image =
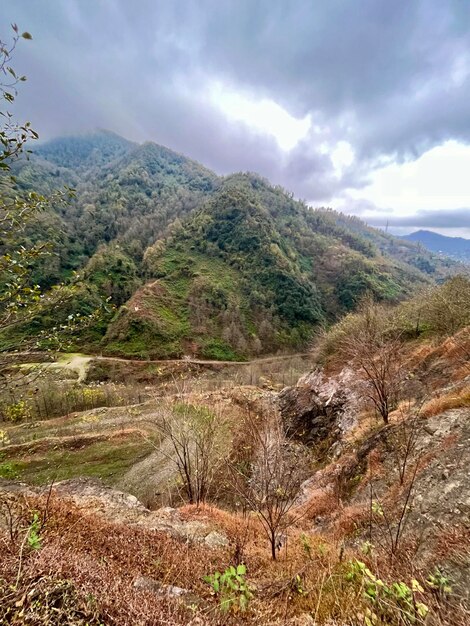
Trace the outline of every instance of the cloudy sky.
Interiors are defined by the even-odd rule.
[[[33,34],[33,41],[22,41],[15,55],[14,68],[29,76],[18,97],[15,113],[30,120],[43,138],[102,127],[138,141],[152,140],[189,155],[220,173],[255,170],[315,206],[331,206],[362,217],[371,224],[404,232],[425,228],[470,237],[470,0],[133,0],[1,0],[0,37],[8,38],[10,21]]]

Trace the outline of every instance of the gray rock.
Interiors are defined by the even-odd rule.
[[[160,593],[162,586],[159,582],[151,578],[147,577],[138,577],[134,583],[134,588],[152,592],[155,593]]]
[[[180,587],[171,585],[163,585],[159,582],[149,577],[138,577],[134,583],[134,588],[151,592],[161,596],[174,597],[181,597],[189,595],[190,591]]]
[[[160,595],[171,597],[180,597],[189,595],[190,593],[188,590],[177,586],[165,585],[160,589]]]
[[[215,549],[221,547],[226,547],[229,545],[229,541],[227,537],[219,532],[214,530],[209,533],[204,539],[204,543],[210,548]]]
[[[279,394],[279,406],[284,428],[287,436],[295,438],[308,445],[324,442],[330,446],[337,441],[354,420],[345,418],[353,413],[350,409],[352,396],[343,380],[327,379],[319,372],[315,371],[299,379],[295,386],[283,389]]]

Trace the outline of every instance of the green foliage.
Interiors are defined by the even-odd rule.
[[[429,607],[420,600],[424,591],[419,582],[413,578],[410,586],[403,582],[396,582],[388,584],[375,576],[363,562],[356,560],[349,562],[349,569],[345,579],[352,583],[357,583],[362,586],[364,597],[371,606],[367,611],[364,617],[365,626],[373,626],[377,624],[398,622],[407,626],[422,623],[429,611]]]
[[[42,542],[40,536],[41,528],[42,524],[40,515],[38,511],[33,511],[33,515],[27,531],[27,543],[29,547],[33,550],[40,550]]]
[[[427,585],[432,589],[440,596],[444,596],[452,593],[452,589],[451,582],[450,578],[443,573],[440,569],[436,567],[434,571],[428,575],[426,582]]]
[[[39,449],[25,458],[24,452],[18,451],[9,461],[5,460],[0,463],[0,476],[9,479],[18,479],[29,484],[38,485],[47,485],[54,481],[59,481],[82,476],[98,477],[108,484],[116,484],[125,473],[136,463],[142,460],[154,450],[151,443],[145,441],[140,437],[115,439],[82,443],[71,447],[65,445],[47,449]]]
[[[8,434],[6,430],[4,430],[0,429],[0,445],[3,446],[7,445],[10,443],[10,439]]]
[[[20,400],[15,403],[2,407],[2,412],[7,420],[13,422],[18,422],[26,420],[31,418],[32,414],[32,410],[30,404],[24,400]]]
[[[11,462],[4,462],[0,464],[0,477],[3,478],[13,480],[19,478],[19,473],[15,463]]]
[[[222,611],[236,610],[245,611],[248,607],[250,601],[253,596],[252,589],[247,582],[245,577],[246,573],[246,566],[240,563],[237,567],[231,566],[222,573],[218,572],[204,577],[205,582],[211,585],[213,592],[220,600],[220,607]]]
[[[217,176],[200,165],[166,148],[150,143],[138,146],[106,130],[84,135],[56,139],[40,146],[35,150],[29,163],[15,168],[19,188],[27,191],[34,188],[45,194],[62,182],[78,189],[66,212],[57,207],[56,211],[61,223],[66,251],[60,251],[62,271],[66,271],[68,266],[76,268],[85,264],[102,244],[117,243],[136,261],[140,261],[146,248],[163,236],[170,223],[192,211],[215,186]]]
[[[451,336],[470,324],[470,280],[465,276],[459,275],[447,280],[444,284],[421,291],[418,295],[393,307],[375,306],[382,319],[382,331],[384,337],[400,336],[403,340],[415,340],[421,337],[437,337]],[[341,347],[348,339],[357,336],[364,324],[364,311],[359,310],[344,317],[317,340],[317,348],[319,356],[326,358],[342,358]]]
[[[144,262],[147,274],[155,279],[153,303],[138,311],[129,310],[111,325],[108,334],[112,350],[127,352],[134,341],[130,317],[140,324],[147,323],[147,345],[156,347],[146,353],[150,356],[193,354],[210,358],[226,359],[285,349],[301,349],[308,345],[315,327],[355,307],[367,292],[380,301],[394,302],[410,293],[415,283],[429,280],[419,270],[393,258],[381,256],[373,243],[375,233],[388,244],[390,239],[354,220],[352,232],[335,212],[322,210],[314,211],[295,201],[280,188],[274,188],[258,176],[241,174],[227,177],[204,204],[184,221],[175,223],[166,240],[159,240],[146,251]],[[181,323],[175,333],[164,330],[170,311]]]
[[[101,246],[86,266],[84,276],[90,285],[96,286],[99,294],[111,301],[113,305],[119,306],[125,303],[139,286],[140,284],[137,267],[134,261],[129,255],[124,252],[118,244],[111,245]]]
[[[210,360],[231,361],[235,361],[244,360],[246,356],[237,354],[232,347],[222,340],[214,338],[210,338],[203,341],[201,347],[200,353],[202,357]]]

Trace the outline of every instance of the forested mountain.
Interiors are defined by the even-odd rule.
[[[85,170],[94,166],[104,165],[130,151],[138,145],[109,131],[102,130],[90,134],[67,137],[56,138],[40,146],[33,151],[36,155],[49,162],[64,168],[72,168],[76,170]]]
[[[410,293],[415,287],[430,280],[420,268],[425,264],[430,274],[437,274],[442,268],[427,255],[422,256],[414,246],[405,246],[362,225],[364,232],[357,232],[361,223],[354,222],[356,229],[350,227],[341,215],[329,210],[312,210],[294,200],[280,188],[274,188],[256,175],[237,174],[226,178],[206,203],[177,228],[165,241],[159,240],[147,250],[143,266],[151,281],[139,290],[111,324],[105,339],[110,351],[135,355],[150,354],[163,357],[191,353],[214,358],[238,358],[262,352],[305,347],[315,326],[333,319],[353,308],[364,293],[371,292],[380,300],[395,301]],[[394,256],[381,254],[379,245],[394,250]]]
[[[81,270],[83,277],[78,294],[62,310],[63,315],[92,310],[99,297],[108,297],[118,310],[97,327],[82,334],[86,347],[117,354],[160,357],[180,356],[187,353],[210,358],[234,359],[281,350],[305,348],[315,328],[354,308],[364,293],[372,292],[378,300],[397,301],[424,283],[440,280],[451,271],[452,262],[439,258],[413,244],[368,227],[361,221],[327,209],[312,210],[286,191],[253,174],[237,174],[222,178],[195,162],[153,142],[137,145],[105,130],[87,135],[57,139],[38,147],[29,160],[15,165],[16,194],[34,190],[46,194],[66,184],[75,189],[72,200],[45,212],[27,233],[32,242],[53,241],[54,254],[32,272],[34,281],[47,288],[68,277],[73,270]]]
[[[426,230],[420,230],[403,236],[403,239],[419,244],[429,251],[468,263],[470,262],[470,240],[460,237],[450,237],[442,235],[438,233]]]

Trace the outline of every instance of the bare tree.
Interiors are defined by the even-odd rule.
[[[411,468],[406,482],[402,484],[403,490],[401,498],[397,506],[393,507],[389,506],[376,495],[372,479],[369,484],[370,494],[370,537],[372,540],[372,524],[375,519],[380,520],[377,526],[382,536],[382,547],[387,549],[391,558],[397,554],[401,545],[401,541],[412,509],[412,505],[414,497],[414,490],[419,467],[419,461],[416,461]]]
[[[255,415],[250,412],[245,421],[250,433],[252,459],[248,462],[229,462],[233,488],[246,507],[257,513],[270,544],[272,560],[276,560],[278,551],[285,542],[285,532],[306,512],[297,505],[296,498],[304,475],[298,463],[288,452],[289,442],[285,437],[279,420],[273,415],[267,416]]]
[[[391,447],[391,457],[393,461],[391,476],[395,471],[400,487],[400,495],[397,501],[391,502],[387,499],[380,499],[375,492],[372,473],[369,482],[370,497],[369,526],[370,539],[372,542],[372,530],[373,522],[377,521],[377,528],[379,532],[378,543],[387,550],[392,559],[399,550],[401,543],[412,509],[416,479],[423,459],[418,446],[423,424],[419,412],[424,401],[417,406],[408,408],[409,417],[401,422],[388,432],[387,445]]]
[[[206,501],[215,478],[224,460],[226,446],[229,439],[229,431],[225,420],[218,412],[183,402],[168,405],[163,415],[156,424],[157,428],[163,436],[163,442],[156,449],[174,463],[182,483],[184,491],[189,503],[198,505]],[[165,444],[169,444],[169,451],[165,451]]]
[[[416,451],[419,438],[422,432],[422,425],[423,421],[420,415],[420,411],[426,399],[423,399],[413,407],[410,402],[400,407],[401,419],[400,423],[395,426],[394,430],[390,434],[390,440],[392,447],[392,454],[400,485],[404,484],[410,464],[412,463]]]
[[[387,314],[384,308],[368,297],[361,306],[357,318],[357,322],[354,332],[345,333],[340,340],[340,350],[343,357],[349,359],[359,375],[365,397],[370,401],[386,425],[389,421],[389,415],[398,403],[401,387],[406,377],[406,372],[404,368],[404,343],[399,333],[389,330],[387,322]]]

